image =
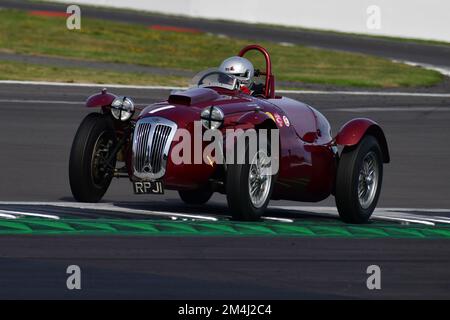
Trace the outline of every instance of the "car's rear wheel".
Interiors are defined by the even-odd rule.
[[[259,149],[254,154],[249,157],[250,148],[248,143],[246,144],[245,157],[245,162],[241,164],[234,163],[227,166],[227,172],[226,189],[228,205],[234,219],[252,221],[260,219],[266,208],[270,200],[274,185],[275,177],[271,172],[270,141],[267,148]]]
[[[382,151],[376,138],[372,136],[368,135],[356,146],[352,147],[345,147],[342,153],[339,163],[336,180],[336,191],[335,200],[341,219],[350,223],[364,223],[368,221],[376,206],[380,193],[383,175]]]
[[[193,190],[182,190],[178,191],[179,194],[181,199],[187,204],[194,205],[200,205],[206,203],[211,197],[213,193],[212,189],[206,188],[199,188],[201,189]]]
[[[69,167],[69,178],[71,190],[74,197],[77,201],[84,202],[98,202],[103,196],[107,190],[111,182],[113,176],[117,158],[113,157],[109,164],[106,162],[114,148],[117,142],[114,129],[110,117],[97,113],[91,113],[85,117],[79,127],[73,142],[70,156]]]

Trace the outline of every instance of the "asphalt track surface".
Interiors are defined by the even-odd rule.
[[[0,236],[0,298],[115,298],[196,299],[284,298],[289,299],[314,298],[450,298],[450,249],[448,239],[356,239],[277,237],[195,237],[167,236],[163,237],[117,236],[9,236]],[[450,217],[450,210],[437,210],[450,208],[450,172],[447,168],[450,158],[448,143],[450,136],[450,98],[426,96],[404,96],[295,94],[291,96],[313,105],[327,116],[335,130],[349,118],[365,116],[372,118],[382,125],[388,138],[392,161],[385,169],[385,178],[379,207],[398,207],[427,209],[430,216]],[[0,89],[0,164],[2,168],[0,191],[1,209],[20,210],[20,205],[5,205],[4,202],[72,202],[68,181],[68,158],[72,139],[81,120],[89,111],[83,107],[84,98],[99,88],[1,84]],[[163,196],[134,196],[128,181],[114,180],[101,205],[117,202],[128,209],[135,208],[175,215],[181,212],[221,217],[227,214],[225,197],[217,194],[207,206],[188,208],[180,201],[176,192],[168,192]],[[269,215],[299,221],[319,223],[314,213],[297,215],[294,206],[311,205],[285,201],[273,201]],[[168,90],[110,89],[116,93],[134,97],[139,105],[165,99]],[[82,267],[82,290],[74,292],[65,289],[66,269],[71,263]],[[366,267],[372,264],[378,264],[382,270],[382,290],[370,292],[366,287]],[[106,213],[118,219],[136,219],[136,215],[125,211]],[[331,207],[335,204],[331,198],[315,205],[322,207]],[[74,215],[76,210],[59,210],[66,215]],[[291,210],[278,210],[280,206]],[[95,219],[98,212],[91,213]]]
[[[238,38],[252,40],[263,40],[275,42],[293,43],[322,48],[370,54],[388,58],[433,65],[447,69],[450,68],[450,46],[436,45],[398,41],[361,36],[306,30],[270,27],[232,22],[197,19],[142,13],[134,11],[116,10],[85,6],[81,5],[83,16],[132,23],[138,23],[146,26],[157,25],[196,29],[202,32],[208,32]],[[0,0],[0,7],[27,10],[56,10],[65,12],[67,5],[63,4],[44,3],[19,0]]]
[[[220,236],[82,236],[2,235],[0,239],[0,298],[86,298],[227,299],[382,298],[450,298],[450,249],[448,240],[438,239],[359,238]],[[90,111],[83,108],[83,100],[97,88],[30,86],[0,84],[0,165],[2,169],[0,188],[0,214],[35,212],[67,218],[118,219],[133,221],[137,219],[185,219],[182,215],[200,215],[207,218],[227,219],[225,196],[217,195],[204,207],[187,207],[180,201],[176,192],[168,192],[163,196],[134,196],[127,180],[114,181],[103,202],[94,209],[80,209],[73,202],[68,183],[67,167],[71,142],[80,121]],[[294,94],[293,97],[311,104],[327,116],[335,130],[349,119],[355,117],[371,117],[382,125],[388,138],[392,163],[386,166],[379,208],[411,208],[391,225],[408,223],[407,219],[419,219],[423,222],[444,221],[450,217],[450,178],[448,141],[450,137],[450,98],[441,96],[414,96],[323,94]],[[165,25],[188,28],[240,38],[294,43],[324,48],[364,53],[449,68],[450,47],[399,42],[365,37],[304,30],[279,29],[233,23],[100,9],[82,6],[83,16],[150,25]],[[274,201],[267,215],[300,223],[321,225],[330,221],[338,222],[331,209],[335,203],[331,198],[317,204],[306,204],[284,201]],[[115,93],[134,97],[137,103],[146,104],[163,99],[168,95],[166,90],[113,89]],[[34,10],[64,10],[65,5],[20,1],[0,1],[0,7]],[[73,263],[82,267],[82,291],[66,290],[66,267]],[[372,264],[380,265],[382,272],[382,291],[369,291],[366,287],[366,267]],[[390,209],[376,213],[381,221],[390,222],[380,215],[392,217]],[[76,206],[71,208],[61,208],[60,204]],[[305,209],[304,205],[318,207]],[[425,91],[442,91],[438,88]]]

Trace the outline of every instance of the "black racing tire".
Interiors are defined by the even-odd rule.
[[[212,189],[206,188],[200,188],[202,189],[194,190],[179,190],[178,192],[183,202],[190,205],[200,205],[206,203],[211,197],[213,193]]]
[[[376,207],[380,193],[383,177],[383,159],[381,149],[377,139],[371,135],[367,135],[362,139],[358,145],[351,147],[345,147],[342,152],[339,162],[336,180],[336,189],[335,200],[338,211],[341,218],[344,222],[359,224],[366,223],[369,219]],[[374,172],[371,179],[364,179],[365,175],[360,172],[366,168],[370,168],[366,161],[370,163],[371,159],[373,162],[373,170],[367,170],[367,172]],[[373,186],[373,191],[368,191],[367,185],[372,185],[376,180],[376,186]],[[359,192],[363,195],[367,195],[367,201],[364,202],[365,197],[359,196]]]
[[[91,113],[85,117],[79,127],[74,139],[71,150],[69,164],[69,178],[71,190],[74,197],[77,201],[94,203],[100,201],[110,185],[113,175],[113,168],[115,168],[116,158],[112,161],[110,169],[105,170],[99,169],[101,161],[100,159],[106,159],[116,144],[117,141],[111,118],[109,116],[98,113]],[[103,147],[104,150],[106,145],[108,151],[98,151]],[[96,156],[96,154],[101,154],[101,156]]]
[[[249,155],[249,143],[246,141],[245,154],[245,162],[242,164],[237,164],[236,161],[232,164],[227,164],[226,183],[226,193],[229,210],[234,220],[251,221],[255,221],[259,220],[266,210],[272,194],[276,175],[272,175],[270,181],[268,194],[266,199],[263,204],[259,206],[255,206],[251,199],[250,194],[249,180],[250,168],[251,167],[248,155]],[[270,142],[268,141],[267,151],[269,157],[271,148]],[[235,156],[239,150],[235,149]]]

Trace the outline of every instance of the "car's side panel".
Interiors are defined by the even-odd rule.
[[[282,199],[313,202],[322,200],[332,193],[334,184],[336,165],[336,153],[332,146],[332,140],[330,126],[325,117],[307,105],[288,98],[267,100],[272,104],[271,113],[287,117],[287,124],[283,121],[280,128],[280,169],[273,195],[273,199]]]
[[[305,141],[312,142],[314,141],[317,135],[317,130],[316,119],[315,115],[313,111],[310,107],[305,104],[299,102],[289,98],[284,97],[276,99],[269,99],[268,101],[276,106],[283,111],[284,114],[288,119],[291,125],[293,126],[299,137]]]

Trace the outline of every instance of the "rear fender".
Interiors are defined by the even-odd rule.
[[[386,138],[384,133],[380,126],[375,122],[369,119],[363,118],[359,118],[351,120],[342,126],[335,138],[335,144],[343,146],[353,146],[358,144],[362,140],[364,136],[371,135],[375,137],[380,145],[382,152],[383,162],[388,163],[390,162],[390,156],[389,152]]]

